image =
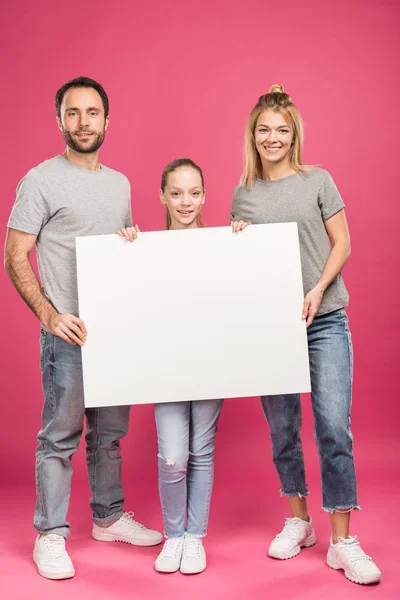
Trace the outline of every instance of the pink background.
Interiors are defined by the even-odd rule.
[[[305,163],[319,164],[331,172],[343,196],[352,237],[352,257],[343,274],[351,296],[349,311],[355,350],[353,429],[362,513],[354,517],[354,530],[384,571],[384,582],[372,592],[379,598],[394,598],[394,553],[387,544],[399,486],[398,441],[399,408],[395,367],[398,355],[398,254],[399,200],[397,176],[398,140],[398,57],[399,3],[393,1],[269,2],[265,0],[177,1],[56,3],[52,1],[5,0],[0,9],[2,89],[1,147],[2,181],[1,223],[4,232],[19,179],[33,166],[63,150],[63,140],[55,124],[54,95],[59,86],[75,76],[86,75],[100,81],[109,94],[111,120],[100,158],[104,163],[125,173],[131,181],[134,220],[145,230],[162,229],[164,212],[157,199],[161,169],[173,158],[189,156],[203,167],[208,194],[203,216],[210,227],[228,224],[231,195],[241,173],[243,128],[253,103],[274,83],[283,84],[301,110],[305,124]],[[270,457],[268,429],[257,399],[228,400],[223,409],[217,443],[215,488],[208,541],[209,569],[198,578],[158,577],[151,568],[158,549],[108,548],[91,542],[87,487],[82,448],[77,455],[70,516],[74,527],[71,542],[79,578],[58,584],[60,598],[70,597],[70,586],[87,597],[169,598],[181,593],[196,597],[262,598],[269,592],[280,598],[317,597],[340,591],[340,598],[353,598],[366,592],[323,565],[329,532],[328,521],[322,513],[317,455],[313,439],[309,397],[304,397],[304,437],[311,507],[321,543],[285,565],[264,558],[270,538],[281,528],[287,506],[278,496],[279,484]],[[52,584],[38,577],[30,560],[34,493],[34,452],[42,402],[39,369],[38,324],[2,272],[0,276],[2,312],[1,379],[3,406],[1,480],[4,525],[9,551],[6,581],[16,599],[25,585],[33,586],[30,598],[40,597]],[[130,433],[123,447],[127,505],[145,523],[162,528],[156,485],[156,443],[152,406],[133,408]],[[18,577],[24,571],[25,584]]]

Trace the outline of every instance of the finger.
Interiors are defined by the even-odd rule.
[[[140,233],[140,229],[138,224],[135,225],[135,226],[137,233]]]
[[[79,326],[73,323],[71,323],[66,326],[73,332],[84,342],[86,341],[86,336],[80,328]]]
[[[308,313],[308,317],[306,325],[306,327],[309,327],[313,321],[316,314],[316,312],[314,309],[310,308]]]
[[[306,300],[305,300],[303,304],[302,314],[302,318],[305,319],[306,319],[309,311],[310,305],[311,304],[310,301]]]
[[[67,326],[63,323],[60,323],[59,327],[60,329],[69,339],[74,341],[77,345],[82,346],[83,346],[84,342],[84,341],[79,338],[74,332],[74,331]]]
[[[83,320],[73,315],[70,315],[71,319],[72,322],[78,325],[80,329],[85,336],[87,336],[87,330],[85,324]]]
[[[57,337],[59,337],[71,345],[76,345],[76,343],[72,341],[69,337],[60,330],[57,327],[56,330],[54,332]]]
[[[115,232],[117,233],[116,234],[120,236],[120,237],[124,237],[122,231],[120,230]]]

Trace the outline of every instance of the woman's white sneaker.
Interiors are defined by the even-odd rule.
[[[206,566],[206,553],[201,538],[189,535],[185,535],[184,542],[183,553],[180,568],[181,573],[186,574],[196,574],[205,570]]]
[[[66,579],[74,577],[75,571],[73,564],[66,550],[64,537],[57,534],[49,534],[45,535],[39,535],[36,540],[33,553],[33,559],[37,566],[39,574],[44,577],[50,579]]]
[[[292,558],[299,554],[302,547],[308,547],[316,544],[316,536],[312,524],[312,518],[309,516],[309,522],[296,517],[291,518],[287,518],[283,530],[273,540],[268,550],[268,555],[274,558],[283,560]]]
[[[343,569],[346,578],[355,583],[364,584],[378,583],[381,578],[381,572],[377,566],[370,557],[365,554],[357,540],[357,536],[350,536],[346,538],[339,537],[337,543],[334,545],[331,539],[327,555],[327,562],[328,566],[334,569]]]
[[[155,569],[159,572],[171,573],[177,571],[180,567],[184,544],[184,537],[177,538],[168,538],[165,542],[162,550],[155,562]]]

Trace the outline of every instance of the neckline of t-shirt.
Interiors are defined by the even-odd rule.
[[[289,175],[275,180],[267,179],[262,179],[256,178],[256,181],[261,183],[264,184],[279,184],[280,182],[284,182],[300,174],[296,172]]]
[[[91,176],[98,176],[104,173],[104,166],[100,163],[99,162],[100,168],[99,170],[89,170],[79,166],[73,163],[61,154],[57,155],[57,156],[63,163],[67,168],[71,168],[80,172],[83,172],[88,174]]]

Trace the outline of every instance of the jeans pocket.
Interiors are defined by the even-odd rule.
[[[45,352],[45,348],[47,333],[42,327],[40,334],[40,369],[42,374],[44,369],[45,355],[44,357]]]

